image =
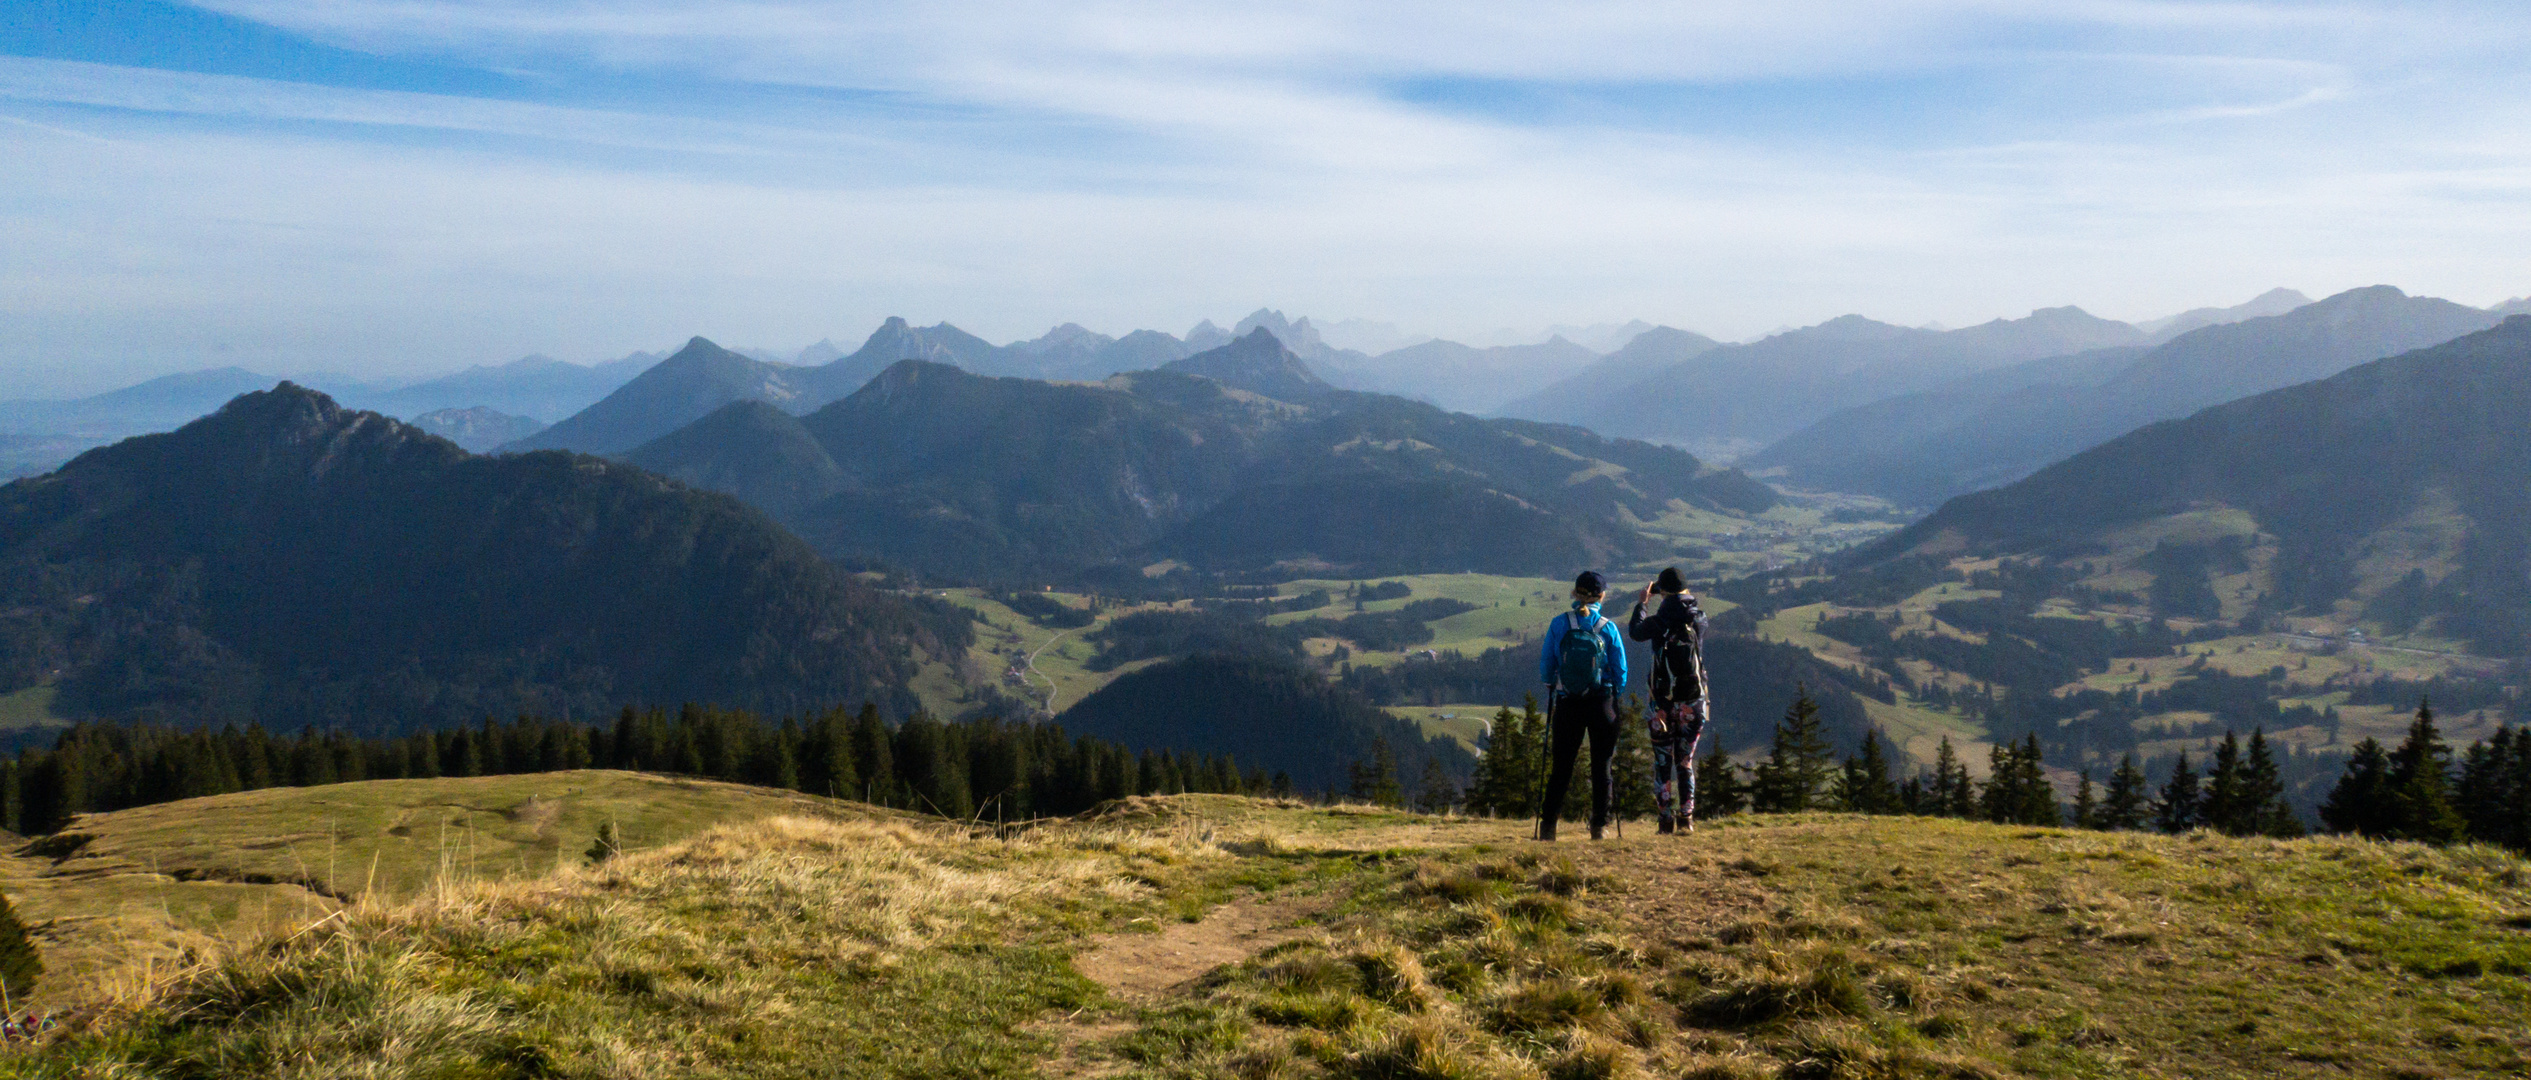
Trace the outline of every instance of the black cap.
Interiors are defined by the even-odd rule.
[[[1682,576],[1676,567],[1668,567],[1661,571],[1657,578],[1655,585],[1656,591],[1667,594],[1677,594],[1685,591],[1686,586]]]
[[[1573,589],[1576,594],[1606,594],[1606,582],[1602,575],[1595,571],[1583,571],[1575,580]]]

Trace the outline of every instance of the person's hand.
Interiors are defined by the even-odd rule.
[[[1638,601],[1638,605],[1646,603],[1653,591],[1656,583],[1648,582],[1643,588],[1639,594]]]

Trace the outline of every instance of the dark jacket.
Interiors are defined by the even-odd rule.
[[[1680,594],[1664,596],[1653,614],[1647,617],[1640,602],[1635,605],[1628,620],[1628,637],[1651,644],[1651,692],[1656,703],[1695,698],[1701,691],[1693,672],[1670,660],[1675,656],[1691,655],[1699,648],[1706,623],[1701,609],[1692,597]]]

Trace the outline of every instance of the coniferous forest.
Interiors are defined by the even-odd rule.
[[[157,725],[82,724],[63,733],[50,749],[31,749],[0,765],[6,829],[27,834],[51,833],[81,814],[264,788],[372,780],[522,774],[594,768],[652,771],[782,788],[961,818],[1012,820],[1076,813],[1113,798],[1186,792],[1293,795],[1291,777],[1242,766],[1230,757],[1130,750],[1114,742],[1069,735],[1057,725],[1008,723],[990,718],[947,722],[919,713],[891,725],[873,703],[855,712],[839,708],[771,724],[748,712],[689,705],[676,711],[625,709],[613,723],[593,724],[534,718],[399,736],[362,736],[311,729],[280,736],[255,725],[189,730]]]

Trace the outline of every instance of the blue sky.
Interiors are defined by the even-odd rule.
[[[2484,306],[2531,290],[2531,18],[2504,3],[2170,3],[2147,0],[1624,3],[872,3],[478,0],[14,0],[0,7],[0,397],[92,391],[168,371],[219,365],[407,377],[536,352],[588,360],[708,335],[727,344],[793,348],[822,337],[857,339],[891,313],[1011,340],[1072,320],[1112,333],[1230,320],[1263,303],[1324,320],[1367,317],[1446,336],[1639,318],[1736,338],[1854,311],[1893,322],[1965,324],[2064,303],[2136,320],[2288,285],[2314,295],[2379,282]]]

